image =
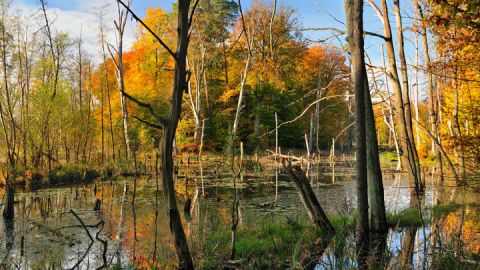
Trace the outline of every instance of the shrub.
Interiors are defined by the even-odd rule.
[[[40,187],[42,183],[42,181],[45,177],[45,175],[46,175],[44,171],[40,171],[26,170],[24,174],[25,186],[28,189],[35,189]]]

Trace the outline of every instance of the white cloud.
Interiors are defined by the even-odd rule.
[[[48,7],[47,14],[52,24],[52,29],[54,33],[62,32],[66,33],[72,38],[79,38],[81,33],[84,44],[85,51],[97,62],[101,59],[100,53],[101,47],[99,40],[99,19],[97,14],[101,7],[105,7],[105,13],[104,21],[106,28],[106,40],[114,45],[115,41],[114,20],[117,14],[116,7],[111,0],[72,0],[72,5],[68,8]],[[40,5],[34,6],[21,1],[15,1],[11,9],[19,14],[29,25],[34,25],[39,27],[37,18],[40,16]],[[137,24],[128,18],[126,29],[124,36],[124,51],[129,50],[136,39],[136,34]],[[43,24],[43,20],[40,22]]]

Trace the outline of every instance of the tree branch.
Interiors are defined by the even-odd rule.
[[[261,137],[271,134],[284,125],[292,123],[298,120],[306,114],[311,107],[320,102],[323,100],[326,100],[334,98],[342,97],[346,97],[346,95],[331,95],[333,96],[329,96],[318,99],[311,103],[297,116],[291,120],[282,123],[272,130],[267,132],[260,136]],[[339,102],[334,104],[333,104],[326,107],[321,110],[320,112],[322,112],[343,102]]]
[[[323,28],[304,28],[299,30],[302,31],[332,31],[342,35],[347,33],[345,31],[337,28],[330,27],[327,27]],[[367,35],[374,36],[385,40],[389,40],[388,38],[380,34],[373,32],[368,31],[364,31],[364,34]]]
[[[163,126],[154,124],[149,122],[134,115],[130,116],[140,122],[149,126],[156,129],[163,129]]]
[[[189,19],[188,28],[190,28],[192,24],[193,19],[197,6],[199,2],[199,0],[196,0],[190,14]]]
[[[166,120],[155,112],[153,108],[150,104],[139,100],[130,95],[124,91],[121,91],[124,96],[138,105],[145,108],[149,110],[150,113],[154,116],[161,126],[165,126],[167,122]]]
[[[385,24],[383,17],[383,15],[380,9],[373,0],[368,0],[368,1],[370,5],[374,10],[377,14],[377,15],[382,22],[382,24]]]
[[[149,28],[133,11],[124,3],[120,0],[117,0],[117,2],[121,4],[132,16],[135,20],[141,24],[148,32],[154,36],[156,40],[160,43],[163,48],[168,51],[168,52],[175,60],[176,62],[177,58],[177,55],[164,43],[162,39]]]

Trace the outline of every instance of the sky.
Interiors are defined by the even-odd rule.
[[[73,37],[78,37],[82,31],[82,37],[87,41],[93,44],[97,43],[95,39],[95,33],[91,29],[97,27],[98,21],[95,14],[100,7],[107,6],[107,20],[112,22],[115,15],[116,0],[48,0],[47,3],[51,17],[55,19],[54,28],[67,33]],[[342,0],[302,0],[298,1],[292,0],[279,0],[278,3],[287,5],[296,9],[301,23],[304,27],[325,27],[328,23],[328,27],[332,27],[343,28],[343,26],[328,16],[326,11],[341,20],[344,18]],[[174,0],[133,0],[132,5],[132,9],[141,17],[143,17],[148,6],[159,6],[170,11]],[[22,13],[31,14],[37,12],[40,6],[39,0],[13,0],[13,9],[19,9]],[[136,25],[135,21],[129,21],[127,28],[128,32],[126,35],[126,47],[130,46],[135,39]],[[329,34],[325,33],[305,32],[308,38],[314,39]],[[242,5],[244,9],[248,9],[252,0],[243,0]],[[113,39],[113,32],[111,36]]]
[[[54,30],[68,33],[70,37],[77,38],[81,36],[85,43],[84,47],[87,52],[91,52],[93,58],[98,57],[101,48],[98,41],[98,18],[96,14],[101,7],[105,7],[106,15],[105,21],[110,29],[107,33],[107,38],[112,44],[115,39],[113,28],[113,22],[116,12],[116,0],[47,0],[48,14],[52,21]],[[278,5],[287,5],[296,9],[296,15],[304,28],[316,27],[346,29],[342,23],[345,19],[343,0],[278,0]],[[40,0],[13,0],[12,9],[27,20],[39,15]],[[175,0],[133,0],[132,9],[138,16],[144,17],[148,6],[154,7],[158,6],[170,11]],[[382,61],[381,48],[382,40],[376,37],[366,36],[365,47],[368,55],[374,65],[381,65]],[[383,28],[378,18],[371,7],[365,4],[364,13],[364,30],[383,34]],[[127,24],[124,42],[127,51],[137,38],[137,23],[130,19]],[[307,39],[314,40],[323,39],[332,35],[331,31],[305,31],[304,35]],[[402,1],[404,6],[401,7],[405,29],[412,22],[408,19],[414,13],[409,5],[410,1]],[[415,58],[413,41],[407,40],[405,44],[407,57],[407,61],[414,63]],[[343,36],[332,41],[333,46],[340,46],[345,42]],[[252,0],[241,0],[244,11],[250,7]],[[391,13],[392,29],[395,29],[395,17]],[[407,39],[411,39],[412,34],[407,31],[405,35]],[[393,7],[390,1],[389,8]]]

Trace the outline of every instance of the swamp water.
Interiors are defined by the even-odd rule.
[[[104,267],[114,269],[149,269],[153,265],[161,269],[174,269],[177,261],[164,208],[160,179],[157,183],[155,177],[139,177],[137,181],[135,200],[133,204],[133,178],[123,178],[81,186],[58,187],[29,192],[18,191],[16,195],[16,217],[13,223],[5,223],[0,217],[0,269],[95,269]],[[386,238],[385,256],[394,270],[403,261],[411,264],[413,268],[430,268],[433,261],[432,250],[440,243],[445,250],[451,250],[457,256],[478,254],[480,250],[480,215],[479,194],[465,189],[433,186],[428,178],[426,193],[421,205],[425,213],[424,226],[397,227],[390,230]],[[201,179],[190,178],[187,187],[181,171],[176,181],[181,215],[194,260],[198,268],[218,267],[230,256],[230,236],[231,208],[235,192],[231,174],[217,175],[205,168],[202,188]],[[237,180],[236,189],[240,202],[239,213],[239,230],[245,229],[272,228],[266,224],[289,223],[310,224],[298,194],[286,177],[274,172],[249,173]],[[355,205],[355,184],[351,164],[336,164],[337,171],[334,178],[327,168],[316,168],[310,172],[313,188],[322,206],[330,216],[353,214]],[[309,267],[316,269],[355,269],[355,256],[354,239],[350,233],[341,240],[333,240],[321,254],[304,256],[310,260]],[[401,174],[384,173],[385,199],[388,214],[400,212],[410,206],[410,193],[407,182]],[[282,264],[270,264],[270,267],[286,268],[298,265],[304,251],[294,247],[292,253],[282,255]],[[262,245],[265,239],[242,244],[242,233],[237,236],[237,257],[246,259],[257,254],[248,254],[249,245]],[[432,205],[448,204],[456,206],[438,215],[432,215]],[[293,239],[288,243],[279,243],[272,238],[276,250],[281,246],[302,246],[302,239]],[[185,193],[191,200],[191,214],[184,213]],[[101,201],[100,211],[93,211],[97,199]],[[468,261],[474,270],[478,266],[476,261]],[[278,188],[274,187],[278,178]],[[261,255],[268,261],[268,256]]]

